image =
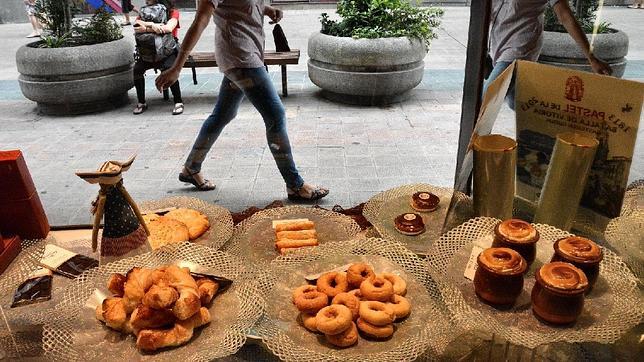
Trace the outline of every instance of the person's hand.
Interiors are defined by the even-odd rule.
[[[163,25],[157,24],[153,24],[151,28],[153,32],[155,32],[157,34],[164,34]]]
[[[612,70],[609,64],[597,58],[593,55],[590,55],[589,59],[590,65],[593,71],[596,73],[604,75],[610,75],[612,74]]]
[[[265,15],[269,17],[272,20],[268,23],[271,24],[275,24],[279,22],[283,17],[283,11],[280,9],[269,6],[265,6]]]
[[[161,92],[166,89],[167,89],[177,81],[180,75],[181,67],[174,66],[164,71],[162,71],[160,75],[156,77],[155,84],[157,89]]]

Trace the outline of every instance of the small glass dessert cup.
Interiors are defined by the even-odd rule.
[[[504,247],[512,249],[518,252],[525,260],[529,267],[535,259],[536,255],[536,244],[540,237],[539,233],[530,223],[517,219],[509,219],[498,223],[494,230],[494,239],[492,247]]]
[[[571,324],[575,322],[583,309],[585,293],[588,288],[588,281],[584,272],[570,263],[560,262],[551,262],[538,269],[535,275],[535,284],[531,292],[532,308],[534,314],[541,320],[554,324],[562,325]]]
[[[603,258],[603,253],[600,247],[595,243],[587,238],[576,236],[570,236],[557,240],[554,244],[554,254],[551,261],[561,261],[570,263],[583,271],[587,278],[589,286],[587,292],[591,291],[599,275],[600,264]]]
[[[524,277],[527,267],[527,263],[519,253],[509,248],[488,248],[479,254],[477,261],[478,268],[475,273],[474,280],[475,293],[484,301],[494,306],[505,308],[512,306],[523,290]]]
[[[430,192],[420,191],[413,194],[411,199],[410,206],[415,210],[421,212],[430,212],[435,211],[438,207],[440,202],[440,198],[436,195]]]
[[[421,234],[425,231],[425,226],[421,216],[415,213],[406,213],[400,215],[395,218],[394,223],[396,230],[405,235],[413,236]]]

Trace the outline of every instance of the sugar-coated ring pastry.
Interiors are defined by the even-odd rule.
[[[362,295],[364,300],[377,301],[385,302],[389,301],[394,293],[393,286],[391,282],[387,280],[380,276],[377,276],[366,280],[361,284],[360,289]]]
[[[298,296],[295,301],[295,306],[302,312],[313,313],[317,312],[328,305],[328,297],[324,293],[316,291],[309,291]]]
[[[347,292],[347,293],[354,296],[359,300],[362,300],[363,298],[362,293],[361,295],[360,289],[354,289]]]
[[[321,333],[332,335],[340,334],[350,328],[352,322],[351,311],[346,306],[337,304],[325,307],[318,312],[316,316],[316,327]]]
[[[390,303],[386,303],[392,307],[396,319],[401,319],[406,317],[410,314],[411,310],[411,305],[409,301],[405,297],[395,294],[394,295]]]
[[[316,283],[318,291],[322,292],[331,298],[335,297],[338,294],[348,291],[348,284],[346,276],[344,273],[334,272],[326,273],[318,278]]]
[[[375,276],[373,269],[368,265],[364,263],[357,263],[350,266],[347,271],[347,280],[351,288],[359,288],[361,283],[365,280],[371,277]]]
[[[368,337],[376,339],[384,339],[389,337],[393,334],[394,330],[393,324],[389,324],[382,326],[376,326],[372,324],[367,322],[360,317],[357,321],[357,325],[358,329],[362,332]]]
[[[358,332],[356,324],[353,322],[351,322],[351,326],[346,330],[338,334],[334,335],[326,335],[326,340],[331,344],[337,347],[345,348],[354,345],[358,340]]]
[[[332,305],[337,304],[343,305],[347,307],[351,310],[352,314],[352,319],[356,320],[359,314],[360,300],[355,296],[345,292],[346,293],[341,293],[335,296],[332,301]]]
[[[381,326],[390,324],[395,320],[395,315],[392,305],[381,302],[375,301],[364,301],[360,303],[360,307],[359,312],[360,318],[369,323],[377,326]]]
[[[301,294],[312,291],[317,291],[317,287],[312,285],[304,285],[297,288],[293,291],[292,298],[293,303],[295,303],[295,301]]]
[[[303,325],[306,329],[312,332],[318,332],[316,325],[316,314],[314,313],[305,313],[303,312],[299,314]]]
[[[394,295],[395,294],[403,296],[405,295],[407,290],[407,286],[405,280],[403,279],[399,276],[395,274],[389,273],[382,273],[381,276],[385,279],[392,283]]]

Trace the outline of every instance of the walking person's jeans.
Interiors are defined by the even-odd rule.
[[[498,78],[502,72],[508,68],[512,63],[507,61],[498,61],[492,70],[488,78],[484,81],[483,90],[483,94],[484,94],[491,82]],[[514,74],[511,81],[509,86],[507,95],[506,96],[506,100],[509,106],[513,111],[515,108],[515,79]]]
[[[238,109],[245,95],[248,99],[259,112],[264,120],[268,145],[287,187],[294,189],[300,189],[304,183],[295,166],[287,133],[285,110],[265,68],[238,68],[228,71],[222,81],[216,105],[212,113],[204,122],[185,164],[186,168],[193,173],[201,171],[202,164],[212,146],[228,123],[236,117]]]

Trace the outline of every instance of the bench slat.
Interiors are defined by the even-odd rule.
[[[284,52],[266,51],[264,55],[264,61],[266,65],[276,65],[299,64],[300,50],[293,50],[289,52]],[[193,52],[190,59],[184,64],[184,68],[216,67],[217,65],[214,52]]]

